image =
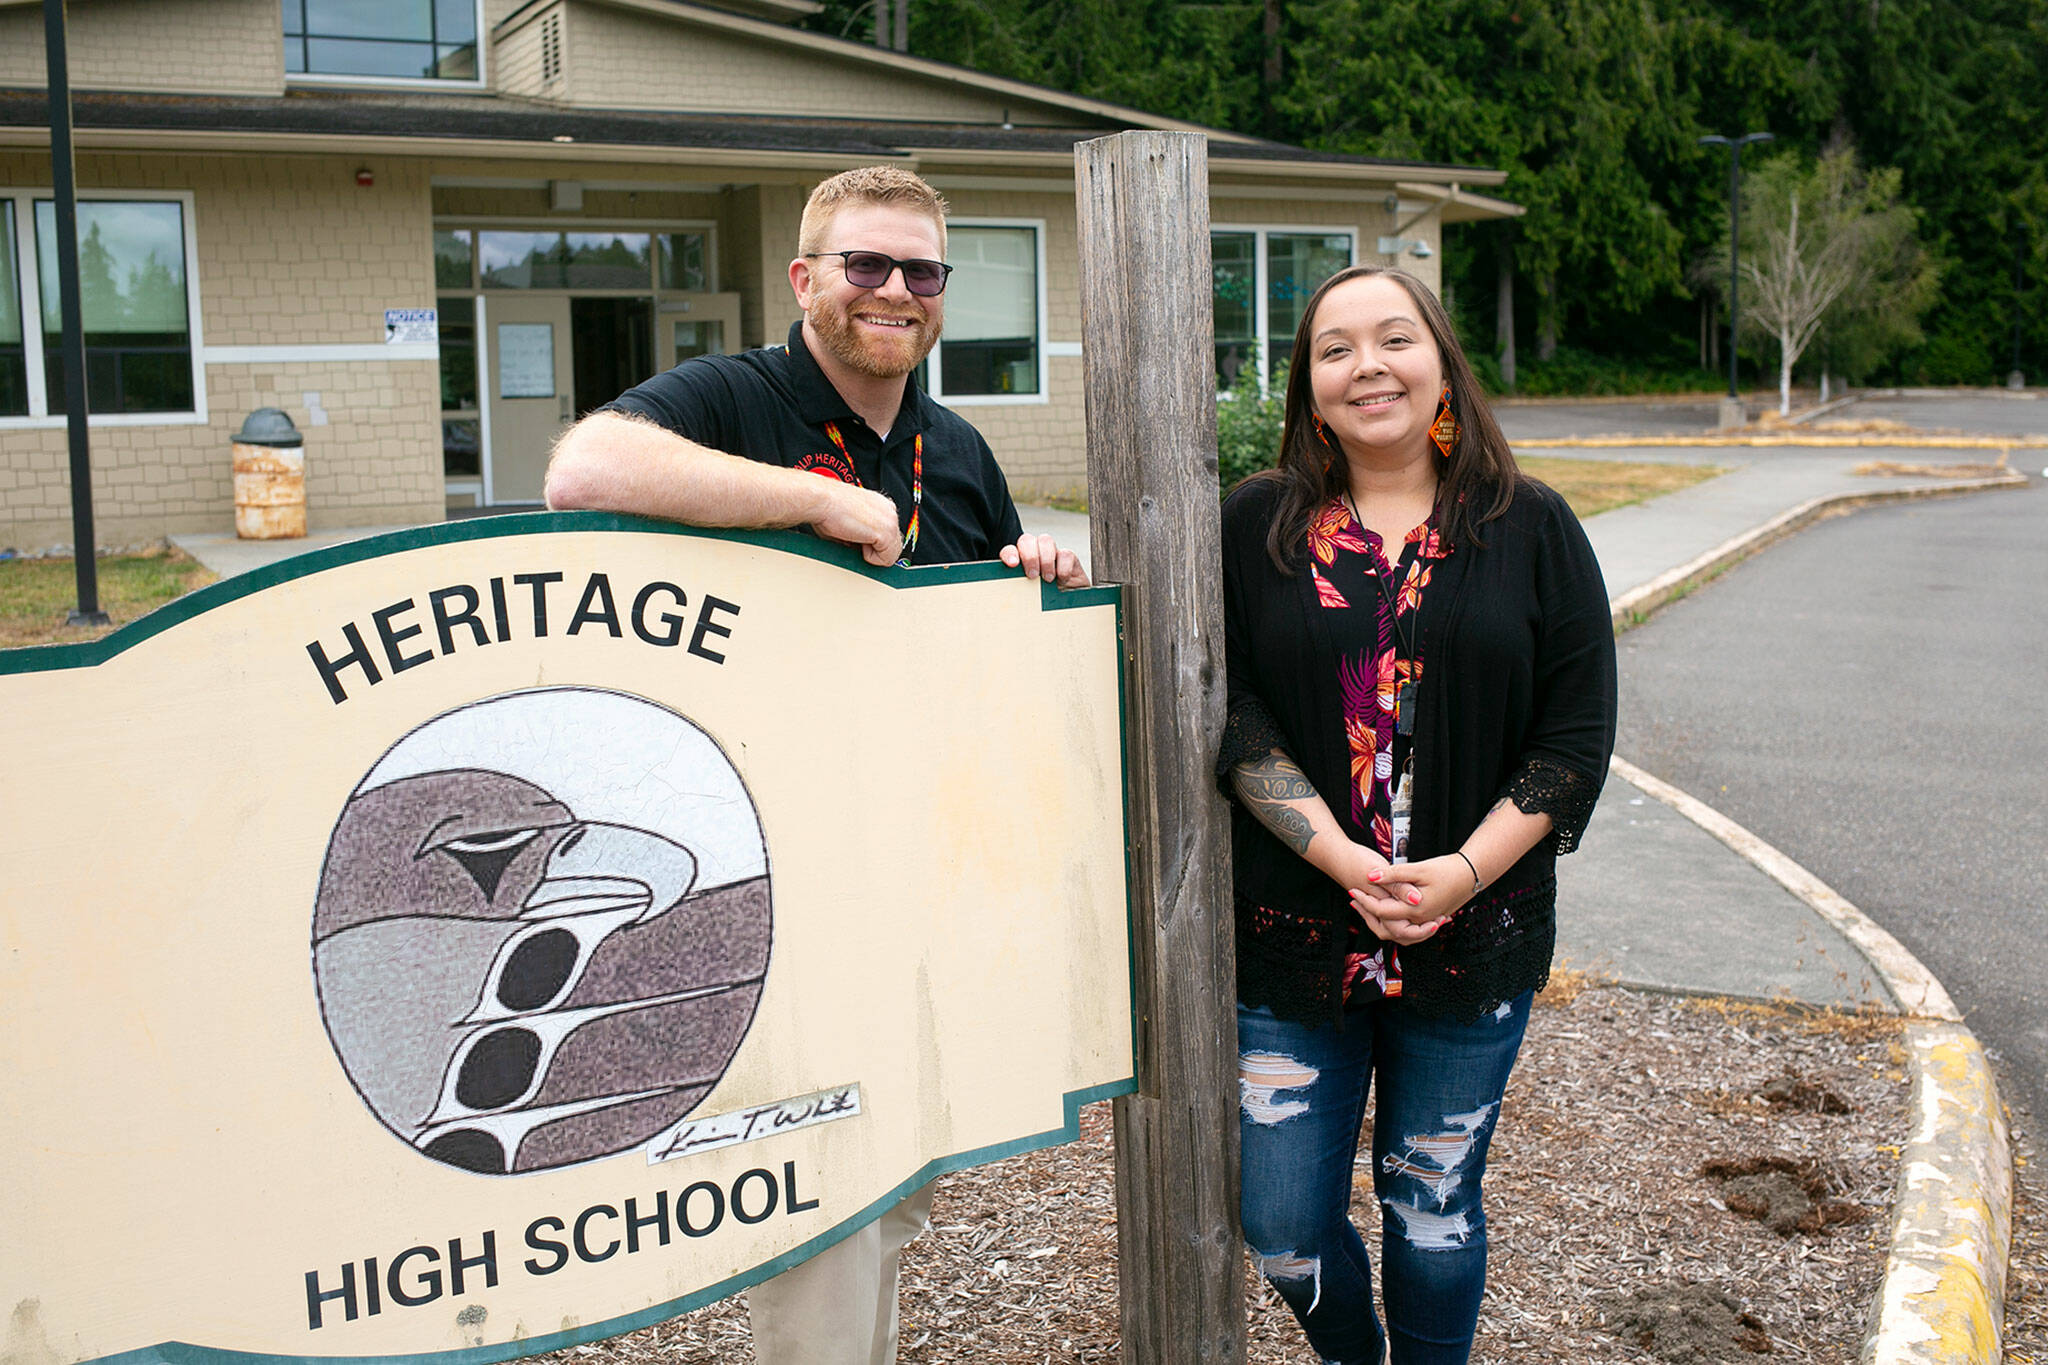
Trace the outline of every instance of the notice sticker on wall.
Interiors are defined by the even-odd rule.
[[[410,308],[406,309],[388,309],[384,311],[386,345],[419,344],[438,344],[438,310],[430,308]]]

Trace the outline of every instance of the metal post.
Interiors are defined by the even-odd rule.
[[[1743,425],[1747,419],[1741,403],[1737,379],[1738,359],[1736,349],[1739,321],[1739,218],[1740,152],[1745,145],[1775,140],[1770,132],[1752,132],[1738,138],[1710,135],[1699,138],[1700,144],[1726,146],[1732,149],[1729,188],[1731,218],[1730,241],[1730,273],[1728,345],[1729,387],[1727,397],[1722,402],[1719,423],[1723,428]]]
[[[1116,1101],[1116,1168],[1123,1360],[1131,1365],[1238,1365],[1245,1357],[1244,1267],[1239,1221],[1234,936],[1227,813],[1211,771],[1225,706],[1216,444],[1213,298],[1206,140],[1200,133],[1127,132],[1080,144],[1075,153],[1092,554],[1096,576],[1123,584],[1133,971],[1137,992],[1139,1093]]]
[[[1731,163],[1729,188],[1731,213],[1729,356],[1729,377],[1728,398],[1739,400],[1736,345],[1739,312],[1739,167],[1742,142],[1736,141],[1731,144]]]
[[[110,618],[99,608],[87,414],[86,373],[79,271],[77,217],[70,92],[68,82],[65,0],[44,0],[48,97],[65,396],[69,445],[77,606],[66,618],[69,625],[105,625]]]

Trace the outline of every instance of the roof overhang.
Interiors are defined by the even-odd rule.
[[[74,144],[87,151],[295,154],[518,161],[571,168],[570,178],[593,163],[659,166],[688,178],[694,168],[719,181],[800,179],[867,164],[894,163],[943,177],[995,177],[1040,182],[1047,191],[1072,193],[1075,146],[1104,134],[1094,129],[678,114],[580,109],[498,98],[286,94],[280,97],[216,97],[83,92],[74,98]],[[1297,193],[1319,198],[1388,198],[1392,207],[1456,222],[1520,215],[1520,206],[1472,192],[1469,186],[1496,186],[1507,178],[1498,170],[1320,153],[1267,141],[1210,141],[1208,150],[1211,184],[1221,194]],[[0,89],[0,146],[47,146],[47,101],[40,91]]]
[[[1416,199],[1437,201],[1439,221],[1446,224],[1520,217],[1526,213],[1526,207],[1505,200],[1474,194],[1462,186],[1475,183],[1491,186],[1504,183],[1507,174],[1497,171],[1488,173],[1491,178],[1483,180],[1467,174],[1449,183],[1429,183],[1405,176],[1397,184],[1399,191]]]
[[[1202,132],[1215,141],[1257,141],[1247,135],[1164,117],[1149,112],[886,49],[681,0],[573,0],[634,12],[667,21],[714,29],[848,63],[878,67],[897,76],[906,75],[971,90],[984,96],[1062,109],[1116,125],[1153,130]],[[493,40],[507,36],[533,21],[552,0],[529,0],[491,30]]]

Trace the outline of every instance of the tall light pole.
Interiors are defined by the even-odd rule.
[[[110,619],[99,607],[87,416],[86,368],[77,246],[77,220],[70,89],[68,78],[65,0],[44,0],[48,105],[61,325],[61,340],[69,448],[77,607],[66,616],[69,625],[105,625]]]
[[[1729,338],[1728,347],[1729,385],[1727,398],[1722,402],[1719,426],[1741,426],[1746,421],[1737,386],[1737,364],[1736,345],[1739,309],[1739,174],[1741,150],[1748,144],[1773,141],[1774,135],[1768,132],[1751,132],[1736,138],[1713,135],[1702,136],[1698,141],[1703,145],[1728,146],[1732,152],[1729,184],[1730,206],[1730,290],[1728,298]]]

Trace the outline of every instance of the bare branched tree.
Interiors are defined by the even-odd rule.
[[[1744,183],[1742,259],[1740,265],[1742,322],[1776,342],[1779,364],[1780,415],[1789,414],[1792,369],[1830,317],[1849,298],[1866,305],[1881,294],[1901,305],[1923,310],[1931,291],[1918,287],[1901,293],[1901,260],[1910,258],[1916,283],[1929,282],[1915,238],[1915,213],[1899,201],[1899,176],[1895,170],[1864,174],[1852,149],[1838,145],[1809,167],[1793,156],[1780,157],[1759,167]]]

